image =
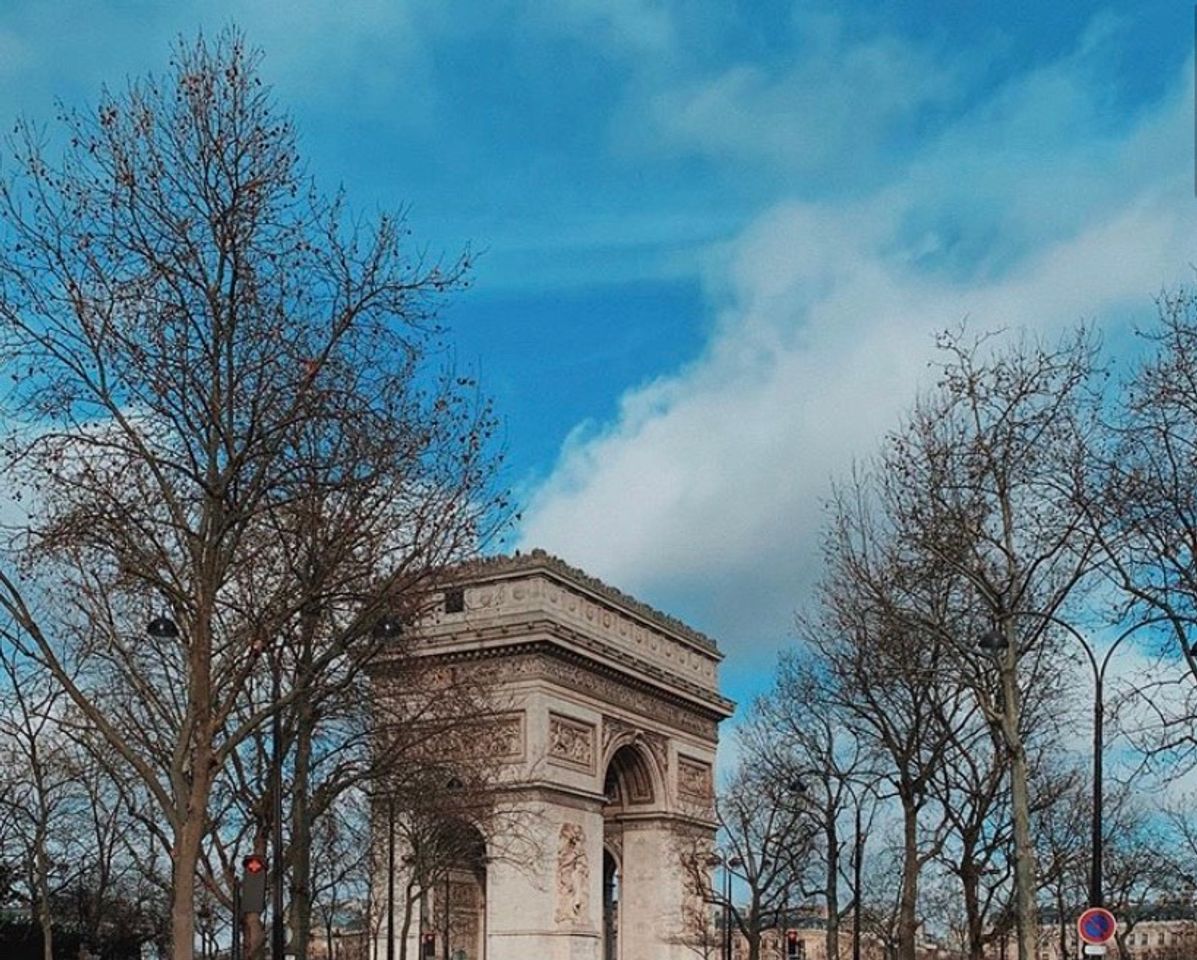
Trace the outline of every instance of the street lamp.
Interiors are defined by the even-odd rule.
[[[1104,741],[1104,684],[1106,668],[1115,650],[1131,635],[1141,628],[1164,621],[1166,617],[1156,617],[1133,624],[1119,635],[1106,651],[1100,662],[1091,644],[1070,624],[1054,615],[1035,611],[1013,611],[1010,616],[1032,616],[1059,627],[1076,639],[1083,649],[1093,672],[1094,684],[1093,773],[1092,851],[1089,898],[1091,908],[1104,906],[1102,877],[1103,869],[1103,763]],[[996,657],[1008,649],[1008,638],[998,629],[991,629],[979,638],[977,645],[982,651]]]
[[[392,789],[387,795],[387,898],[386,902],[387,918],[387,932],[386,955],[387,960],[395,960],[395,937],[394,930],[395,908],[394,898],[395,876],[395,818],[394,793]],[[383,616],[376,621],[370,631],[374,639],[381,642],[393,641],[401,637],[403,630],[402,623],[397,617]]]
[[[743,859],[735,855],[720,854],[716,852],[707,859],[706,864],[710,869],[723,866],[723,882],[722,919],[723,923],[722,950],[723,960],[731,960],[732,952],[731,904],[732,888],[732,870],[743,868]]]
[[[179,629],[173,620],[165,616],[159,616],[152,619],[147,625],[147,631],[148,635],[156,639],[177,639],[180,635]]]
[[[865,837],[862,820],[862,806],[861,799],[857,792],[857,785],[863,791],[873,794],[875,803],[880,801],[874,783],[845,780],[844,785],[852,798],[854,806],[854,812],[853,887],[854,904],[853,917],[853,960],[860,960],[861,954],[862,865],[865,845]],[[869,821],[872,823],[872,813]]]

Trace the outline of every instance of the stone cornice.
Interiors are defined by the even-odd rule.
[[[496,555],[475,560],[447,569],[438,583],[441,587],[457,583],[474,583],[523,575],[534,572],[544,572],[615,606],[625,613],[637,616],[658,629],[685,640],[722,659],[718,646],[713,639],[672,616],[666,614],[573,566],[537,547],[528,554]]]
[[[645,660],[627,651],[551,618],[541,617],[516,623],[479,625],[466,633],[443,636],[431,635],[420,651],[421,657],[452,653],[464,646],[493,648],[500,645],[509,651],[525,637],[549,635],[562,642],[559,646],[574,653],[581,660],[599,667],[618,668],[611,674],[625,680],[649,680],[654,689],[660,688],[676,697],[679,702],[698,702],[715,714],[730,715],[734,708],[733,702],[688,679]]]
[[[603,683],[615,685],[647,700],[640,706],[629,703],[627,707],[635,712],[654,714],[663,711],[683,711],[679,714],[662,714],[658,720],[677,727],[682,717],[692,717],[691,721],[681,723],[680,728],[704,740],[714,741],[718,723],[733,713],[735,703],[722,697],[713,698],[707,692],[699,700],[681,695],[676,691],[592,658],[544,637],[513,637],[496,630],[493,637],[479,636],[473,644],[422,652],[420,656],[434,663],[448,664],[492,661],[511,664],[524,657],[539,658],[561,665],[560,670],[529,674],[528,678],[563,684],[584,693],[592,693],[591,684],[578,685],[563,674],[570,672],[592,676]],[[385,658],[374,661],[370,669],[372,675],[381,680],[391,672],[389,662]]]

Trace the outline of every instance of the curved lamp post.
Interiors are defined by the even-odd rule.
[[[1103,833],[1104,684],[1106,668],[1115,650],[1130,636],[1141,628],[1164,621],[1167,617],[1156,617],[1136,623],[1122,632],[1112,643],[1099,661],[1093,647],[1075,627],[1054,615],[1035,611],[1013,611],[1009,617],[1031,616],[1059,627],[1076,639],[1083,649],[1092,669],[1094,681],[1093,776],[1092,849],[1089,898],[1091,907],[1104,906],[1102,875],[1104,838]],[[1000,631],[992,628],[978,640],[978,648],[995,657],[1007,649],[1007,637]]]

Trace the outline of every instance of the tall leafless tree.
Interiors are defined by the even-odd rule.
[[[789,787],[774,772],[760,769],[752,762],[742,763],[715,800],[721,850],[716,862],[710,842],[698,838],[686,849],[680,850],[682,866],[694,888],[706,891],[708,900],[718,908],[723,932],[736,931],[746,939],[748,960],[761,960],[763,934],[783,924],[809,884],[810,861],[817,830],[802,795]],[[709,878],[716,869],[731,871],[731,892],[729,897]],[[702,948],[708,943],[700,934],[692,944]]]
[[[938,853],[946,837],[943,818],[928,814],[936,805],[932,786],[956,743],[978,714],[975,699],[960,677],[955,647],[947,638],[950,627],[963,616],[953,606],[958,578],[935,559],[915,558],[893,534],[892,521],[880,507],[880,476],[858,472],[850,486],[841,488],[833,502],[825,549],[826,572],[819,589],[819,608],[802,620],[801,638],[823,662],[826,696],[866,751],[866,762],[901,807],[903,852],[897,929],[901,958],[911,960],[915,956],[920,874]]]
[[[434,315],[441,294],[462,284],[466,259],[443,265],[409,255],[402,215],[367,221],[348,214],[341,198],[326,199],[303,176],[291,123],[273,102],[238,34],[179,45],[167,78],[139,80],[87,112],[62,111],[66,145],[60,160],[44,149],[36,125],[22,124],[10,144],[11,174],[0,186],[0,356],[7,386],[2,413],[13,427],[4,443],[5,471],[30,508],[0,565],[0,606],[10,619],[4,638],[54,676],[81,715],[106,740],[154,804],[171,864],[172,957],[190,960],[194,951],[196,878],[214,784],[248,736],[272,714],[298,704],[322,672],[368,661],[377,649],[369,627],[384,615],[411,615],[431,572],[476,550],[504,514],[505,498],[493,489],[492,419],[470,383],[429,366],[441,332]],[[295,677],[279,702],[245,699],[274,668]],[[147,638],[144,623],[166,613],[178,627]]]
[[[1140,332],[1147,349],[1122,386],[1119,404],[1111,410],[1112,443],[1094,453],[1100,479],[1084,503],[1106,554],[1109,576],[1126,600],[1118,612],[1126,622],[1153,625],[1160,662],[1152,678],[1139,684],[1139,702],[1153,717],[1140,732],[1143,746],[1163,756],[1176,769],[1188,769],[1197,759],[1197,683],[1197,651],[1193,650],[1197,618],[1197,292],[1183,287],[1158,299],[1159,324]]]
[[[939,341],[944,358],[937,385],[917,403],[905,426],[890,437],[883,452],[886,514],[910,564],[939,570],[952,579],[952,608],[960,613],[951,623],[925,619],[925,625],[956,647],[961,679],[982,677],[972,685],[980,706],[999,733],[1009,755],[1015,865],[1014,874],[1020,960],[1032,960],[1037,947],[1035,853],[1031,827],[1030,765],[1026,748],[1025,699],[1027,686],[1051,674],[1051,643],[1057,634],[1052,621],[1076,601],[1102,557],[1083,505],[1092,489],[1092,446],[1100,434],[1099,406],[1093,400],[1103,379],[1093,338],[1084,328],[1054,345],[1026,337],[996,344],[991,338],[946,333]],[[974,658],[978,638],[992,630],[1000,638],[995,691]]]

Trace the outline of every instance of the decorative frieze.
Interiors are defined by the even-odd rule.
[[[554,713],[549,713],[549,729],[548,752],[550,761],[561,765],[575,767],[589,773],[594,771],[595,758],[594,743],[594,726],[586,722]]]
[[[566,622],[573,623],[585,632],[643,660],[654,664],[707,690],[713,690],[715,685],[715,659],[710,655],[696,651],[692,647],[642,623],[615,612],[576,590],[558,583],[547,583],[543,589],[547,607],[556,610]]]
[[[525,754],[524,713],[519,713],[500,717],[496,719],[491,730],[493,753],[495,759],[507,761],[515,761],[523,759]]]
[[[574,663],[567,662],[555,657],[543,657],[538,673],[545,678],[610,703],[617,703],[631,710],[712,742],[718,737],[716,723],[661,698],[636,689]]]
[[[673,729],[694,735],[713,744],[717,737],[717,722],[698,712],[680,705],[663,696],[618,680],[575,661],[529,648],[520,653],[508,652],[501,657],[486,657],[471,661],[458,669],[467,670],[472,681],[499,689],[505,685],[535,680],[545,680],[609,703]],[[453,674],[432,675],[442,681]]]
[[[712,773],[710,765],[701,761],[680,755],[678,761],[678,779],[677,784],[679,796],[707,803],[712,799]]]

